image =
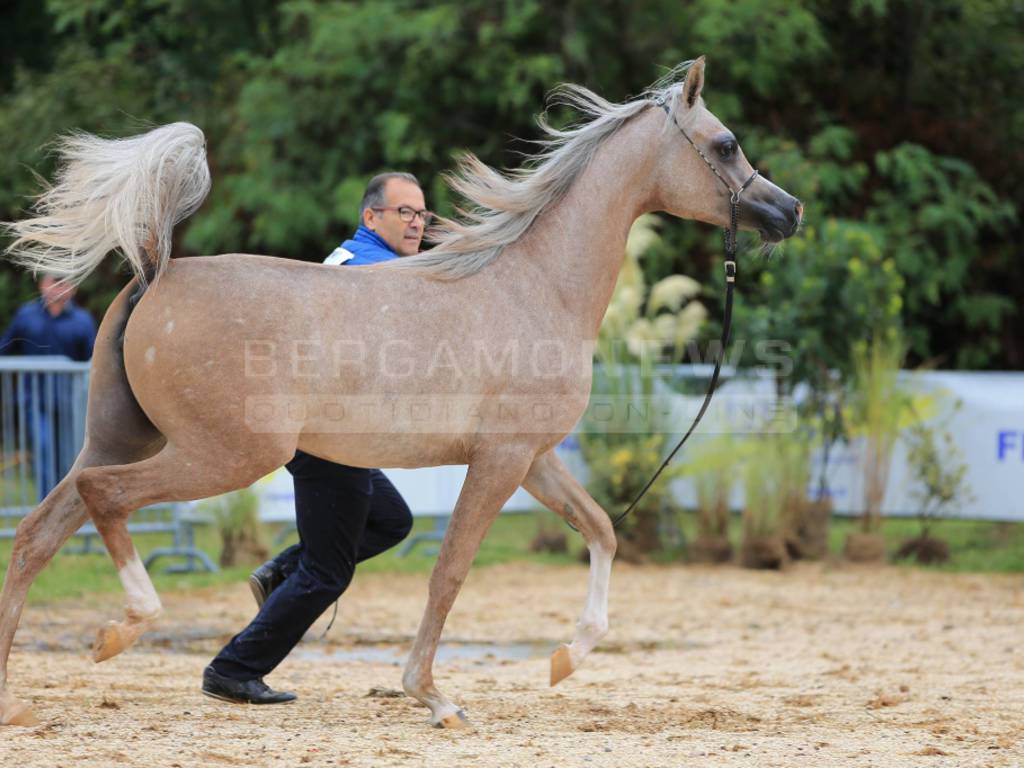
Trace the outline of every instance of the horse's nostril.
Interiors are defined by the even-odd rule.
[[[797,199],[795,206],[795,210],[796,220],[798,224],[802,220],[804,211],[804,207],[802,203]]]

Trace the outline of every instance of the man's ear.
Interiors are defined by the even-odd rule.
[[[362,213],[362,219],[361,224],[370,229],[376,229],[373,225],[375,221],[376,215],[372,208],[365,208]]]
[[[682,93],[687,108],[692,108],[701,94],[703,88],[704,82],[705,56],[702,55],[693,62],[688,70]]]

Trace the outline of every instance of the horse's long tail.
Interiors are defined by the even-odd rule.
[[[7,251],[13,261],[33,271],[58,275],[69,284],[78,284],[99,265],[109,251],[117,249],[144,285],[160,276],[170,257],[173,227],[199,208],[211,187],[203,131],[190,123],[178,122],[129,138],[109,140],[81,132],[62,137],[57,143],[59,162],[55,182],[36,199],[33,218],[5,225],[5,229],[16,238]]]

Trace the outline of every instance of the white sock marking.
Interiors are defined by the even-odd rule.
[[[133,557],[119,572],[119,576],[128,599],[127,611],[135,617],[142,619],[153,619],[161,612],[161,602],[141,561],[136,553]]]

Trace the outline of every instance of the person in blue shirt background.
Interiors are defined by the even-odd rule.
[[[73,302],[74,289],[60,284],[56,277],[45,275],[39,281],[40,298],[22,305],[0,339],[0,355],[61,355],[76,361],[87,361],[91,358],[96,335],[96,324],[89,312]]]
[[[320,614],[343,593],[351,581],[356,564],[385,551],[403,540],[412,528],[412,515],[404,500],[381,470],[343,466],[300,451],[285,467],[293,476],[299,544],[288,548],[253,572],[248,581],[261,610],[249,625],[233,638],[203,671],[202,692],[211,697],[227,701],[261,704],[283,703],[297,698],[293,693],[272,691],[261,679],[280,664]],[[323,263],[350,266],[374,264],[417,253],[430,218],[419,183],[412,174],[394,172],[379,175],[370,180],[360,205],[360,225],[354,235],[333,251]]]
[[[73,302],[74,289],[62,284],[53,275],[43,275],[39,281],[40,297],[21,306],[0,339],[0,356],[63,356],[75,361],[91,360],[96,334],[96,324],[90,313]],[[49,373],[36,373],[21,377],[20,405],[25,411],[32,454],[32,467],[40,502],[52,490],[69,469],[74,457],[66,422],[70,420],[73,409],[73,391],[69,377]]]

